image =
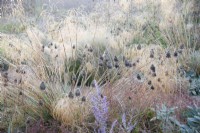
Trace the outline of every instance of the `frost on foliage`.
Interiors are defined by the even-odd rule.
[[[96,81],[94,81],[96,90],[96,93],[92,96],[91,101],[92,105],[92,109],[96,122],[97,126],[98,124],[99,130],[98,128],[98,133],[106,133],[106,129],[107,125],[106,123],[108,119],[108,104],[106,96],[104,96],[101,94],[99,86],[98,86]]]

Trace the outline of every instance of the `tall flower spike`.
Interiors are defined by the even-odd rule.
[[[91,97],[92,111],[94,115],[96,122],[97,123],[99,128],[98,131],[100,133],[106,133],[107,122],[108,118],[108,104],[106,96],[103,96],[100,91],[100,87],[97,84],[96,80],[94,80],[95,87],[96,89],[96,93]]]

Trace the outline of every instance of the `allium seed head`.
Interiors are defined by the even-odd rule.
[[[44,82],[43,81],[40,85],[40,90],[45,90],[46,88],[46,86]]]
[[[70,91],[68,95],[69,98],[72,99],[74,98],[74,95],[72,91]]]

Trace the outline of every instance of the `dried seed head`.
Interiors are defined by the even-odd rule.
[[[28,126],[30,124],[30,120],[31,119],[27,118],[26,123]]]
[[[72,91],[70,91],[68,95],[69,98],[72,99],[74,98],[74,95]]]
[[[75,94],[77,97],[81,95],[80,90],[81,89],[77,89],[75,93]]]
[[[154,58],[154,51],[155,50],[151,49],[150,54],[150,58]]]
[[[178,55],[177,51],[174,52],[174,57],[177,57]]]
[[[91,48],[88,49],[89,52],[93,52],[93,49]]]
[[[75,49],[75,45],[73,45],[72,48]]]
[[[118,62],[118,59],[115,55],[114,60],[116,62]]]
[[[86,97],[84,95],[81,99],[82,102],[86,102]]]
[[[151,85],[152,84],[151,79],[149,82],[148,80],[148,85]]]
[[[131,100],[132,99],[129,95],[128,99]]]
[[[128,60],[125,60],[125,66],[128,67],[130,66],[130,64]]]
[[[102,68],[103,64],[102,60],[101,59],[99,62],[99,66],[101,66]]]
[[[23,94],[20,90],[19,95],[23,95]]]
[[[100,56],[99,59],[103,61],[104,57],[103,59],[103,56]]]
[[[154,65],[152,64],[150,67],[151,71],[154,72],[155,72],[155,68],[156,69]]]
[[[141,61],[138,59],[135,61],[138,63]]]
[[[115,66],[115,68],[119,68],[119,65],[116,61]]]
[[[137,79],[140,80],[141,80],[141,78],[140,74],[137,74]]]
[[[171,58],[171,55],[169,51],[167,51],[166,56],[166,58]]]
[[[155,89],[153,85],[149,88],[153,90]]]
[[[45,90],[46,88],[46,86],[44,82],[43,81],[40,85],[40,90]]]
[[[152,75],[152,77],[156,77],[157,76],[155,72],[153,72]]]
[[[141,48],[141,44],[140,43],[137,47],[137,50],[141,50],[142,46]]]
[[[160,78],[156,79],[159,81],[157,82],[161,82],[161,79]]]

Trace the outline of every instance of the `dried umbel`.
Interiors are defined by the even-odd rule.
[[[151,85],[152,83],[151,79],[149,82],[148,80],[148,85]]]
[[[72,91],[70,91],[68,95],[69,98],[72,99],[74,98],[74,95]]]
[[[130,66],[130,64],[128,60],[125,60],[125,66],[128,67]]]
[[[141,80],[141,78],[140,74],[137,74],[137,79],[140,80]]]
[[[171,58],[171,56],[170,51],[167,51],[166,56],[166,58]]]
[[[115,66],[115,68],[119,68],[119,65],[116,61]]]
[[[86,97],[84,95],[81,99],[82,102],[86,102]]]
[[[151,49],[150,54],[150,58],[154,58],[154,51],[155,50]]]
[[[155,72],[155,68],[156,69],[154,65],[152,64],[150,67],[151,71],[154,72]]]
[[[149,88],[152,90],[154,90],[155,89],[153,85]]]
[[[114,60],[116,62],[118,62],[119,61],[117,57],[115,55]]]
[[[174,57],[177,57],[178,56],[178,52],[176,50],[174,53]]]
[[[40,85],[40,90],[42,90],[42,91],[46,89],[46,86],[44,82],[43,81]]]
[[[75,93],[75,96],[79,97],[81,94],[80,89],[78,88]]]

